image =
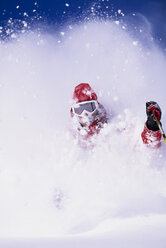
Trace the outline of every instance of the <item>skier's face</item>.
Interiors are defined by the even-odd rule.
[[[92,113],[84,112],[83,115],[79,116],[79,114],[77,117],[78,121],[81,125],[85,127],[87,126],[87,127],[92,124],[95,120],[97,116],[99,113],[97,109]]]
[[[75,104],[72,108],[72,110],[76,117],[78,121],[82,126],[87,127],[92,124],[95,120],[97,115],[99,114],[98,109],[98,102],[94,100],[89,100],[91,101],[85,101]]]

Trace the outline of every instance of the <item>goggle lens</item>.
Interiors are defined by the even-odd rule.
[[[96,103],[94,102],[86,102],[88,103],[83,103],[82,105],[81,103],[77,106],[79,107],[75,107],[73,108],[75,113],[78,115],[81,115],[82,114],[84,110],[91,113],[95,111],[97,107],[96,108]]]

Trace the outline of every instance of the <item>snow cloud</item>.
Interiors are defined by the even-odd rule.
[[[162,123],[165,129],[166,116],[165,97],[166,61],[162,51],[154,42],[150,33],[146,33],[147,40],[142,42],[141,36],[134,34],[122,28],[121,22],[99,21],[66,27],[61,31],[66,34],[61,36],[53,30],[52,34],[29,31],[8,42],[1,41],[0,46],[0,143],[0,237],[56,237],[62,234],[80,233],[94,229],[100,223],[107,219],[113,224],[116,217],[121,219],[156,214],[161,218],[166,214],[166,184],[165,180],[166,172],[166,161],[164,142],[159,150],[147,149],[142,143],[140,136],[146,119],[145,110],[145,102],[149,100],[157,101],[163,111]],[[74,87],[81,82],[88,82],[99,96],[99,100],[106,108],[110,116],[110,122],[98,137],[94,137],[95,146],[90,149],[81,149],[70,131],[70,105]]]

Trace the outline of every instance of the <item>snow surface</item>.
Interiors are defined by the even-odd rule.
[[[1,247],[119,247],[152,247],[166,247],[166,154],[164,141],[159,149],[148,148],[143,144],[140,136],[146,119],[145,108],[145,102],[149,100],[157,100],[163,111],[162,122],[165,129],[166,118],[165,95],[166,61],[162,51],[154,43],[150,34],[146,31],[146,38],[130,32],[125,29],[119,24],[112,22],[91,22],[81,25],[77,25],[63,31],[63,36],[54,32],[50,34],[30,31],[9,42],[2,41],[0,45],[0,176],[0,243]],[[99,96],[99,100],[105,107],[110,116],[110,122],[93,141],[95,145],[89,149],[82,149],[73,137],[70,130],[71,125],[69,112],[73,90],[76,85],[82,82],[89,82]]]

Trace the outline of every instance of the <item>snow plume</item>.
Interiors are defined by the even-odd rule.
[[[109,219],[109,227],[118,226],[117,222],[134,218],[143,218],[148,222],[149,218],[157,218],[158,223],[166,217],[166,154],[164,141],[159,149],[151,149],[142,144],[140,136],[146,119],[145,110],[145,101],[153,100],[158,102],[163,112],[162,118],[163,128],[166,128],[165,84],[166,72],[166,61],[162,52],[153,42],[150,36],[146,33],[147,40],[142,43],[139,35],[130,34],[120,22],[98,21],[67,27],[59,33],[39,33],[30,31],[9,42],[1,41],[0,48],[0,175],[0,237],[56,237],[62,234],[80,233],[95,229],[102,222]],[[70,106],[74,87],[81,82],[89,83],[99,96],[99,100],[105,107],[110,117],[109,123],[93,141],[94,146],[86,150],[80,147],[70,131]],[[161,233],[165,232],[166,222],[162,227]],[[155,224],[151,232],[155,233]],[[131,231],[131,226],[127,225]],[[143,224],[139,225],[143,228]]]

